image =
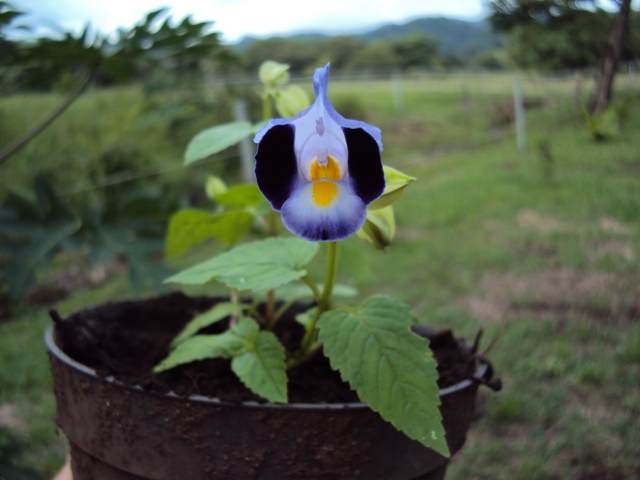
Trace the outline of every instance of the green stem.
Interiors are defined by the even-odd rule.
[[[272,118],[271,101],[271,97],[269,93],[265,92],[263,95],[263,120],[266,121],[270,120]]]
[[[284,312],[288,310],[295,302],[295,300],[291,300],[282,304],[275,312],[274,315],[274,322],[277,322]]]
[[[238,290],[235,288],[231,288],[230,291],[230,302],[234,304],[239,304],[239,299]],[[231,315],[230,323],[229,324],[229,328],[231,328],[236,325],[236,324],[238,320],[238,315],[234,313],[234,314]]]
[[[268,330],[272,330],[274,326],[275,322],[274,314],[275,308],[275,299],[274,290],[272,289],[267,291],[266,308],[265,316],[266,322],[266,326]]]
[[[328,246],[327,268],[323,290],[318,305],[315,315],[302,341],[297,364],[309,353],[316,341],[317,337],[317,323],[324,312],[328,310],[331,300],[333,288],[337,277],[337,265],[338,255],[337,242],[331,242]]]
[[[316,284],[314,280],[308,274],[301,278],[303,282],[307,284],[312,291],[315,299],[317,303],[320,303],[321,293]]]
[[[337,276],[338,246],[337,242],[332,242],[328,244],[327,270],[321,298],[319,304],[320,309],[324,312],[328,307],[330,303],[335,282]]]

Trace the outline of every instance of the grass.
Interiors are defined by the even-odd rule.
[[[499,338],[487,355],[505,385],[500,394],[482,390],[479,417],[470,430],[466,446],[453,460],[446,479],[640,479],[640,313],[640,104],[634,103],[630,120],[617,136],[603,143],[591,143],[583,126],[571,118],[571,94],[571,83],[541,79],[523,82],[527,95],[543,98],[545,107],[528,112],[530,149],[518,151],[509,124],[499,126],[497,107],[510,99],[511,78],[504,76],[412,79],[404,82],[402,108],[395,108],[391,82],[337,82],[331,86],[339,111],[341,103],[382,127],[386,162],[418,178],[395,208],[398,231],[394,245],[385,253],[362,248],[357,239],[347,240],[341,282],[358,283],[362,295],[386,292],[409,302],[420,319],[433,325],[452,328],[470,340],[479,328],[484,329],[483,348],[495,337]],[[43,309],[23,304],[12,321],[0,325],[0,406],[12,406],[12,425],[0,431],[0,454],[4,438],[26,447],[14,458],[18,465],[34,468],[45,479],[61,464],[67,446],[53,425],[54,405],[42,335],[49,321]],[[56,305],[62,313],[131,295],[124,278],[117,278],[98,288],[79,292]],[[464,86],[472,102],[468,124],[462,100]],[[152,152],[160,138],[140,139]],[[66,181],[69,185],[84,173],[74,170]],[[128,92],[101,92],[95,95],[134,95]],[[86,108],[88,113],[97,100],[90,96]],[[538,146],[543,140],[549,147],[544,155]],[[165,159],[181,153],[167,149]],[[0,112],[7,108],[8,99],[0,102]],[[9,165],[15,173],[22,160]],[[40,163],[35,152],[28,162]],[[54,147],[33,143],[33,149]],[[455,152],[443,154],[443,144]],[[160,152],[150,162],[160,162]]]

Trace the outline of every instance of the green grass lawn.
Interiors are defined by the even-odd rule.
[[[384,292],[408,301],[422,322],[453,329],[470,340],[480,328],[484,330],[482,349],[499,337],[487,355],[505,386],[499,394],[482,389],[477,417],[464,448],[453,460],[447,479],[466,479],[640,479],[640,204],[640,103],[636,98],[629,121],[611,140],[592,143],[580,121],[571,116],[571,82],[557,83],[529,80],[523,84],[528,96],[543,99],[543,106],[528,113],[530,149],[520,152],[499,108],[510,99],[511,78],[447,78],[404,81],[401,104],[394,106],[393,85],[388,80],[366,84],[343,81],[331,86],[339,110],[341,104],[382,127],[386,162],[418,178],[396,206],[397,239],[385,253],[360,248],[357,239],[347,240],[348,251],[369,263],[368,268],[348,257],[340,281],[358,283],[362,296]],[[47,478],[62,463],[66,449],[64,437],[55,431],[54,404],[42,334],[49,322],[45,309],[21,304],[12,321],[0,324],[0,466],[3,454],[25,468],[33,468],[37,478]],[[131,297],[125,278],[116,278],[98,288],[80,291],[55,305],[63,313],[110,300]],[[434,155],[444,145],[457,147],[457,152]],[[548,145],[548,154],[543,156],[540,143]],[[19,454],[9,448],[21,447]]]

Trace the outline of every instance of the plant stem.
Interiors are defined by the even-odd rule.
[[[330,242],[328,246],[327,269],[324,284],[322,295],[319,304],[320,309],[324,312],[328,307],[330,303],[335,282],[337,276],[338,246],[338,242]]]
[[[267,291],[266,307],[265,316],[265,325],[268,330],[272,330],[274,326],[275,322],[274,312],[275,310],[275,301],[274,290],[272,289]]]
[[[231,288],[230,291],[230,299],[231,303],[236,304],[240,303],[239,302],[238,290],[235,288]],[[234,313],[235,314],[232,314],[230,319],[229,326],[230,330],[233,326],[235,326],[238,321],[238,315]]]
[[[323,313],[328,310],[331,300],[333,288],[337,277],[337,265],[338,255],[337,242],[331,242],[328,246],[327,268],[323,290],[318,305],[316,313],[302,341],[297,363],[307,355],[315,343],[317,338],[317,323]]]
[[[263,120],[266,121],[270,120],[272,118],[271,101],[271,97],[269,93],[265,92],[263,95]]]
[[[306,274],[305,276],[301,278],[302,281],[307,284],[312,291],[316,302],[319,303],[321,298],[321,293],[313,279],[308,275],[310,274]]]

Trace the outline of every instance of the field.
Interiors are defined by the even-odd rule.
[[[418,178],[396,206],[397,238],[385,253],[359,247],[357,238],[346,241],[341,281],[357,285],[361,294],[388,293],[408,301],[421,321],[450,329],[471,340],[479,329],[484,330],[482,346],[505,387],[498,393],[482,390],[477,415],[464,448],[453,460],[447,479],[543,479],[608,480],[640,479],[640,175],[640,97],[622,77],[617,101],[626,104],[628,118],[608,140],[590,141],[581,112],[574,108],[574,79],[524,75],[521,80],[527,103],[527,150],[517,149],[513,124],[512,75],[461,75],[418,77],[390,80],[344,80],[333,83],[329,94],[343,115],[365,119],[383,129],[384,162]],[[227,120],[230,114],[218,88],[206,93],[209,103],[220,106],[216,112],[169,111],[158,96],[151,102],[141,89],[91,91],[23,152],[0,167],[0,199],[10,184],[27,186],[35,170],[49,171],[57,188],[78,204],[109,182],[167,182],[175,189],[195,190],[209,172],[237,175],[230,152],[221,155],[221,160],[182,170],[180,156],[188,138],[210,122]],[[20,302],[11,320],[0,324],[0,479],[4,460],[21,468],[25,478],[48,478],[62,464],[66,448],[63,436],[55,431],[53,397],[42,335],[49,322],[45,307]],[[1,141],[5,142],[57,102],[50,95],[0,99]],[[110,300],[134,297],[124,276],[115,274],[99,285],[86,286],[55,305],[63,313]],[[105,168],[105,153],[119,147],[126,175]],[[72,268],[70,258],[61,258],[41,277],[44,283]],[[207,246],[193,256],[203,256],[219,247]]]

